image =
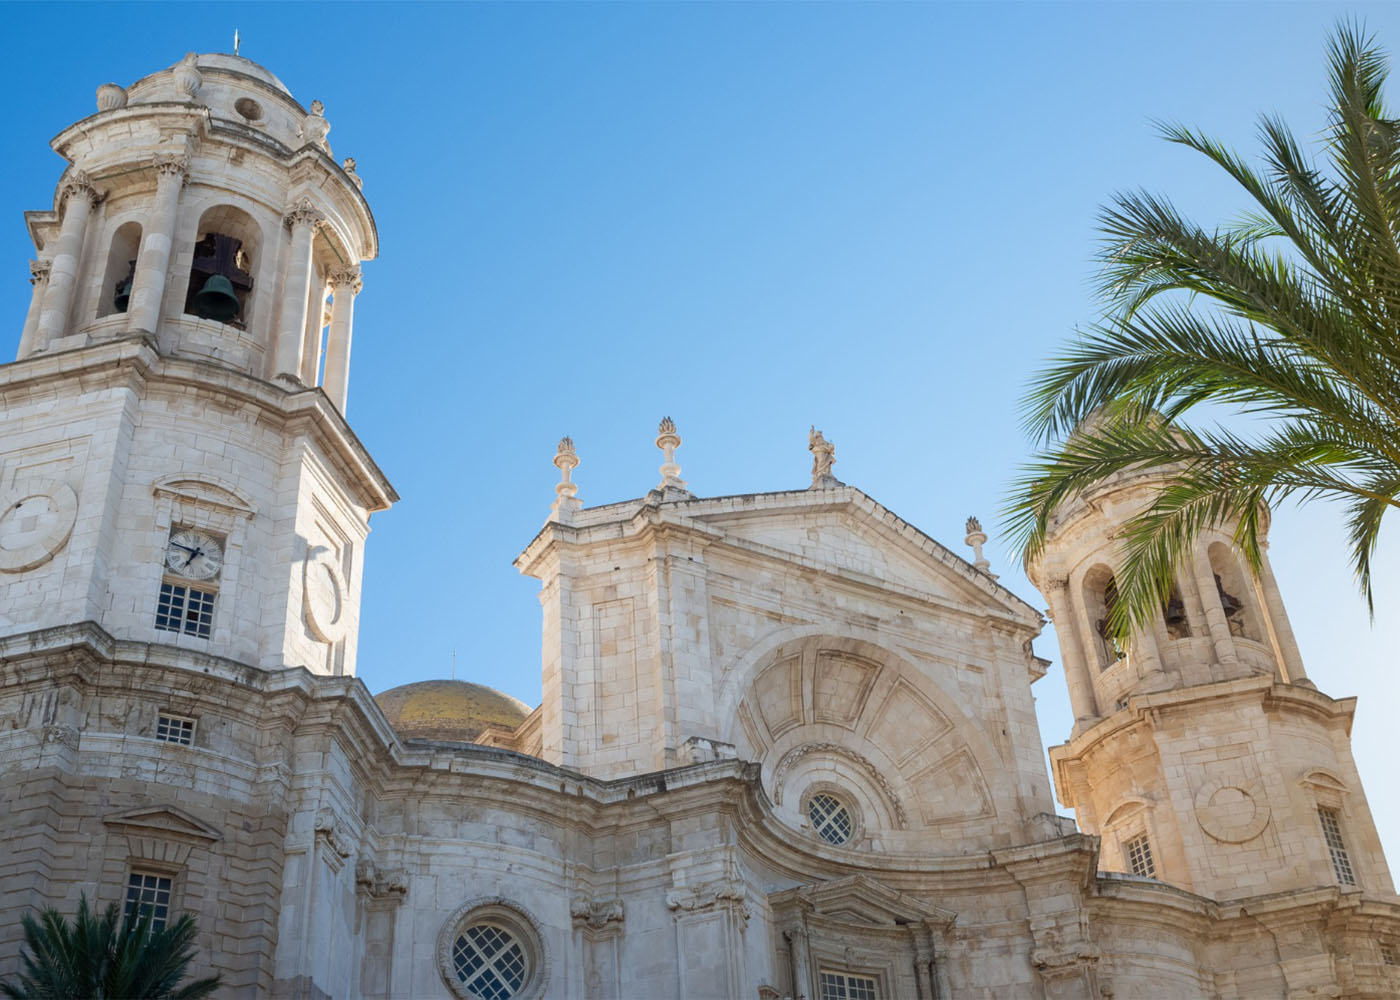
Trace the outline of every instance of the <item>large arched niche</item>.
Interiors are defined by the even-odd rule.
[[[850,808],[856,833],[845,848],[929,850],[931,839],[944,841],[949,854],[983,849],[1002,839],[1011,816],[1001,816],[992,787],[1014,788],[1014,776],[1001,774],[1004,764],[978,727],[924,671],[889,649],[863,638],[786,630],[752,650],[729,671],[720,694],[721,716],[729,730],[723,738],[736,746],[740,757],[761,763],[761,782],[780,821],[816,840],[807,809],[814,794],[834,795]]]

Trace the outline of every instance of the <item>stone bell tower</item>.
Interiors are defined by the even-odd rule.
[[[1159,617],[1122,647],[1109,637],[1105,623],[1117,594],[1113,575],[1121,562],[1120,527],[1150,502],[1161,481],[1148,472],[1118,475],[1064,507],[1051,524],[1043,554],[1026,569],[1050,605],[1076,721],[1069,742],[1050,750],[1057,794],[1087,832],[1101,836],[1101,869],[1152,877],[1219,901],[1328,886],[1372,896],[1394,896],[1393,885],[1350,750],[1349,734],[1356,700],[1328,698],[1308,680],[1267,556],[1256,577],[1231,541],[1231,524],[1200,537]]]
[[[269,669],[300,665],[319,673],[353,673],[362,563],[369,513],[387,508],[397,497],[345,420],[354,300],[361,288],[360,263],[377,255],[377,233],[352,160],[333,161],[320,101],[305,109],[268,70],[236,55],[191,55],[125,88],[108,83],[97,90],[97,111],[61,132],[51,145],[68,162],[50,209],[25,216],[35,247],[33,293],[15,362],[0,369],[6,415],[0,431],[0,634],[11,635],[91,622],[116,640],[171,646]]]

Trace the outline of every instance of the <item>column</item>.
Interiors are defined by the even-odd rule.
[[[1284,670],[1285,680],[1291,684],[1302,684],[1313,686],[1305,671],[1300,651],[1285,609],[1277,583],[1265,550],[1261,563],[1258,579],[1259,589],[1262,593],[1266,610],[1266,622],[1275,639]],[[1267,543],[1263,543],[1263,548],[1267,551]]]
[[[1098,717],[1089,668],[1077,637],[1068,595],[1068,579],[1054,579],[1048,582],[1046,595],[1049,602],[1052,621],[1056,627],[1069,694],[1076,723],[1091,721]]]
[[[344,416],[347,408],[349,370],[353,322],[354,299],[363,287],[359,267],[349,267],[333,271],[329,278],[333,296],[331,326],[327,340],[325,370],[323,382],[323,389]]]
[[[76,285],[83,244],[91,209],[99,197],[88,177],[80,171],[73,171],[63,183],[62,196],[64,203],[60,233],[39,318],[35,349],[45,349],[50,342],[66,333],[71,305]]]
[[[1210,634],[1215,648],[1217,660],[1221,665],[1236,666],[1238,661],[1232,638],[1219,597],[1219,589],[1215,583],[1214,572],[1207,555],[1205,545],[1200,545],[1191,555],[1191,567],[1195,575]]]
[[[1136,672],[1139,679],[1147,683],[1146,690],[1159,690],[1163,685],[1165,678],[1161,663],[1160,650],[1156,635],[1160,613],[1154,613],[1147,623],[1135,631],[1132,637],[1131,654],[1136,653]]]
[[[329,280],[314,268],[309,293],[302,360],[301,379],[307,387],[318,385],[321,368],[321,354],[323,347],[323,329],[327,324],[327,296],[329,292]]]
[[[304,199],[288,211],[284,220],[291,232],[291,242],[286,259],[285,280],[278,337],[275,354],[275,376],[300,386],[308,304],[312,274],[312,242],[316,226],[321,220],[308,200]]]
[[[154,205],[142,236],[128,309],[127,329],[155,333],[166,288],[176,224],[179,197],[187,176],[188,162],[184,156],[176,154],[160,154],[155,157],[156,189]]]
[[[795,925],[782,931],[789,942],[792,963],[793,995],[811,1000],[815,997],[809,946],[805,926]]]
[[[30,260],[30,267],[32,291],[31,300],[26,316],[21,337],[17,360],[23,359],[33,353],[36,343],[39,322],[43,300],[46,293],[51,266],[50,262],[42,260]]]

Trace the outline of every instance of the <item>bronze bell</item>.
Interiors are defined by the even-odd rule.
[[[223,275],[215,274],[208,279],[195,297],[195,308],[198,315],[202,318],[212,319],[218,322],[225,323],[237,316],[241,307],[230,280]]]
[[[120,313],[125,313],[128,309],[132,286],[132,281],[128,279],[123,281],[118,284],[113,303],[115,310]]]
[[[1169,601],[1166,607],[1165,616],[1166,623],[1171,626],[1180,625],[1186,621],[1186,615],[1183,600],[1174,596]]]

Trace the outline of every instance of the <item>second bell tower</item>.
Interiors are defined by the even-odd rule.
[[[1327,698],[1309,681],[1267,558],[1256,577],[1233,544],[1229,524],[1198,539],[1160,616],[1120,646],[1105,627],[1116,596],[1115,571],[1121,563],[1120,528],[1153,500],[1161,478],[1143,472],[1121,475],[1079,497],[1060,511],[1050,525],[1043,553],[1026,570],[1051,607],[1076,721],[1069,742],[1050,750],[1057,794],[1087,832],[1101,836],[1100,868],[1166,881],[1206,897],[1225,900],[1272,892],[1327,886],[1378,896],[1394,896],[1394,888],[1351,753],[1349,734],[1356,700]]]

